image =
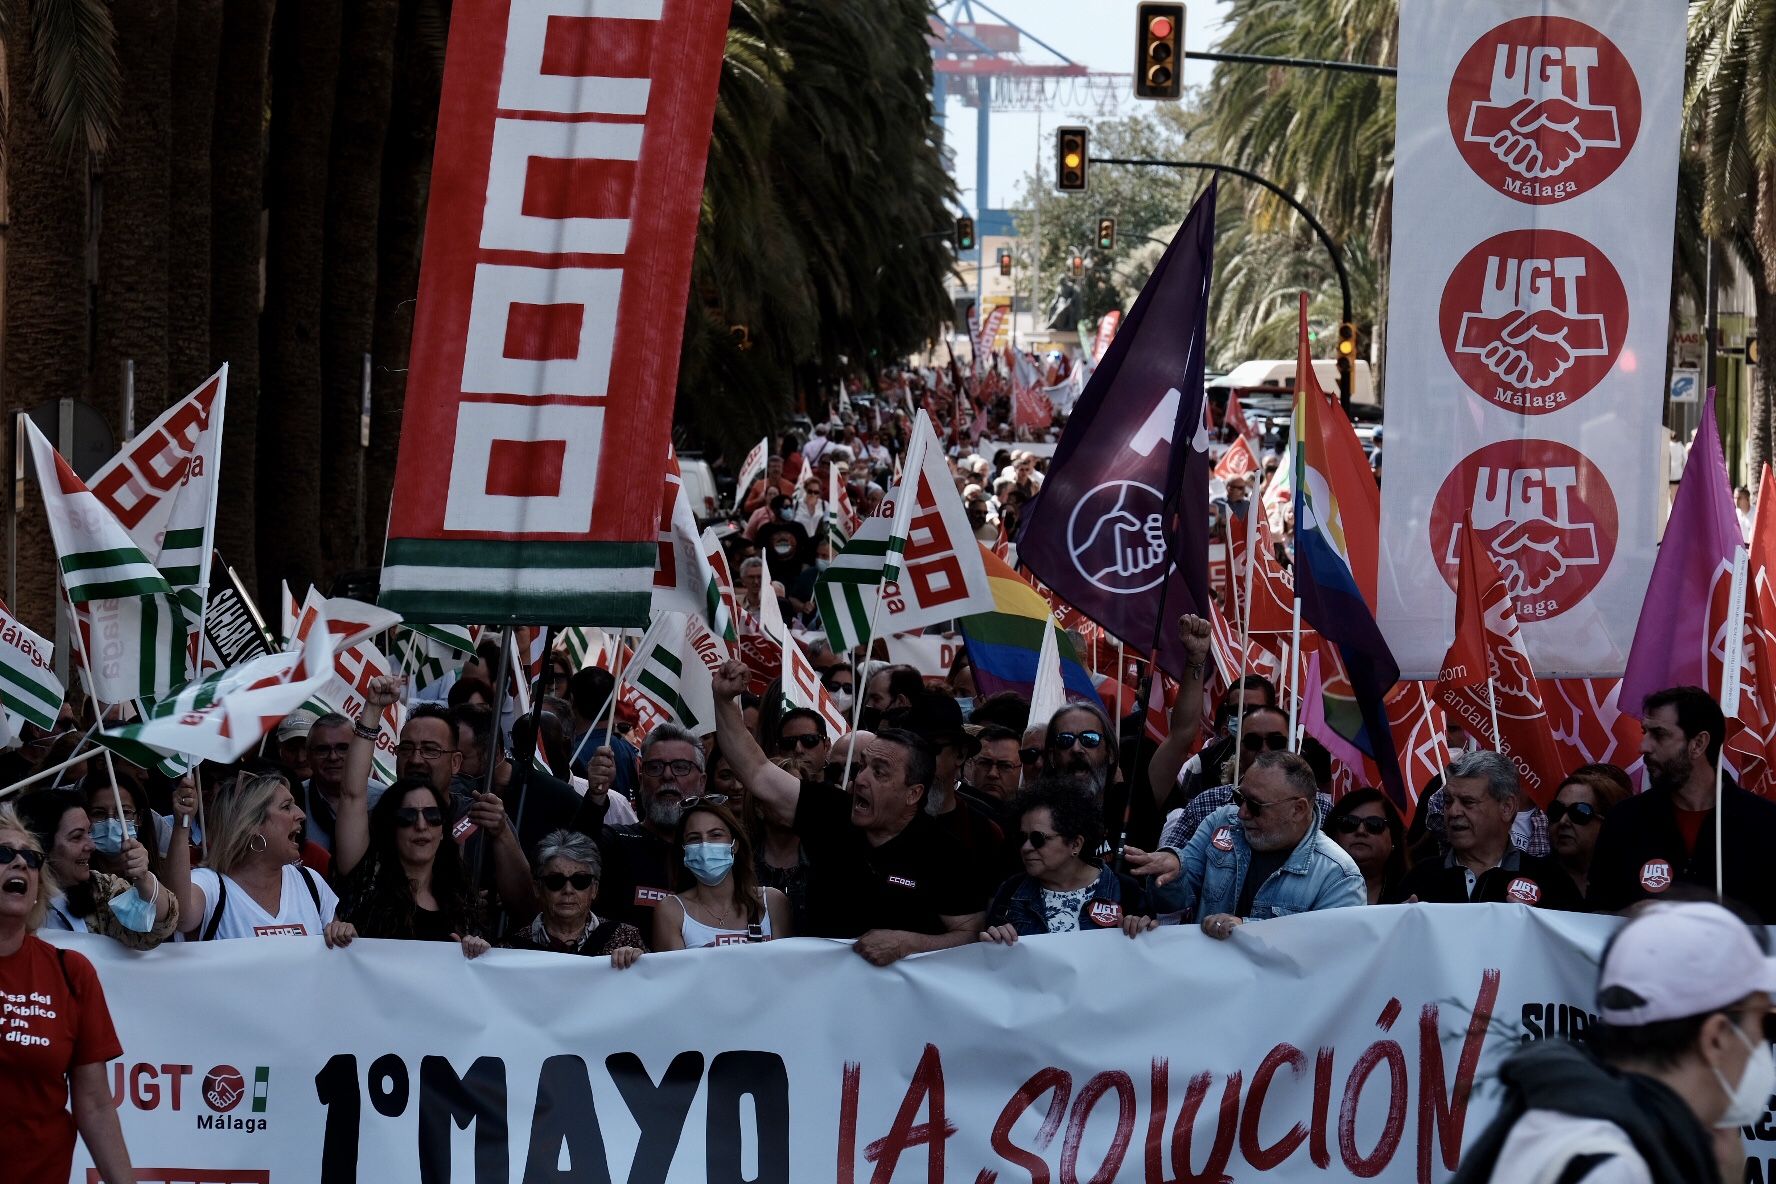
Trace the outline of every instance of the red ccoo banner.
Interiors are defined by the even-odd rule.
[[[399,458],[380,602],[416,621],[577,625],[645,625],[657,547],[658,509],[676,383],[684,307],[729,8],[725,0],[456,0],[452,18]]]

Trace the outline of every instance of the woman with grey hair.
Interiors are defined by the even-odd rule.
[[[613,966],[620,970],[632,966],[644,951],[642,934],[631,924],[599,918],[592,909],[602,872],[602,859],[594,840],[576,831],[562,829],[550,832],[539,842],[531,864],[541,911],[529,926],[517,930],[503,943],[504,948],[547,951],[588,956],[611,956]]]

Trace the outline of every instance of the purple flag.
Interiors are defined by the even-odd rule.
[[[1723,456],[1715,413],[1715,392],[1709,390],[1653,570],[1622,681],[1619,699],[1623,711],[1637,713],[1646,695],[1676,685],[1695,685],[1719,695],[1735,550],[1743,545]]]
[[[1177,629],[1166,624],[1185,612],[1208,616],[1208,455],[1203,413],[1207,296],[1211,277],[1217,183],[1211,181],[1158,263],[1074,407],[1040,493],[1028,511],[1018,539],[1018,556],[1051,590],[1115,636],[1144,653],[1158,642],[1157,665],[1179,678],[1185,663]]]

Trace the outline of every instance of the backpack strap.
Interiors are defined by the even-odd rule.
[[[303,865],[298,865],[298,869],[304,884],[313,903],[318,917],[321,910],[321,903],[319,891],[310,869]]]
[[[217,876],[218,886],[218,895],[215,908],[199,939],[201,941],[207,941],[215,939],[227,902],[226,877],[219,872]]]

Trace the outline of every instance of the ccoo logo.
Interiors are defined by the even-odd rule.
[[[1444,286],[1438,323],[1446,354],[1453,368],[1474,392],[1501,408],[1526,415],[1544,414],[1567,406],[1591,391],[1614,368],[1629,322],[1627,292],[1613,263],[1594,246],[1575,234],[1550,230],[1515,230],[1496,235],[1473,247],[1455,267]]]
[[[1641,93],[1631,65],[1613,42],[1583,22],[1557,17],[1525,17],[1502,23],[1478,39],[1464,54],[1451,80],[1447,106],[1451,134],[1468,166],[1491,187],[1527,204],[1547,204],[1568,200],[1603,184],[1632,150],[1641,123]]]
[[[1534,439],[1498,441],[1469,454],[1444,480],[1431,507],[1429,544],[1450,589],[1456,587],[1464,514],[1470,518],[1497,563],[1523,623],[1549,620],[1571,609],[1592,592],[1610,567],[1619,530],[1615,497],[1599,468],[1588,458],[1564,443]]]

